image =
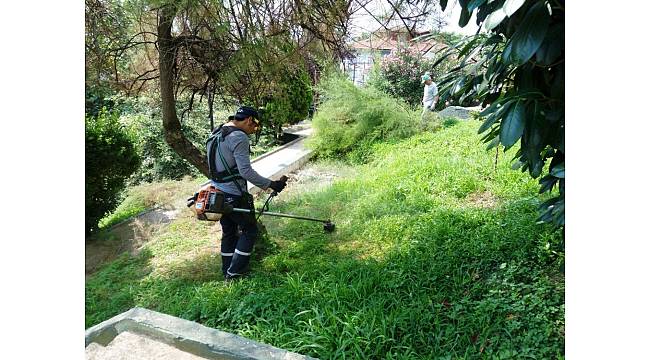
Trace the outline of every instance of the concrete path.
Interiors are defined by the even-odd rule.
[[[311,124],[307,122],[301,122],[285,130],[286,133],[291,133],[300,136],[298,139],[294,140],[271,152],[262,155],[252,160],[251,162],[253,169],[263,176],[275,180],[299,168],[307,162],[313,152],[304,146],[304,141],[312,132]],[[253,195],[263,190],[248,182],[248,189]]]

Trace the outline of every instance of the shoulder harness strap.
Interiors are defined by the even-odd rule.
[[[211,135],[206,142],[208,153],[207,153],[210,178],[214,181],[218,183],[234,182],[240,191],[243,192],[240,186],[236,180],[243,179],[239,173],[237,167],[230,168],[227,164],[221,152],[220,145],[227,135],[235,131],[240,131],[244,132],[243,130],[233,127],[225,127],[221,124]],[[216,171],[216,164],[214,163],[217,153],[222,164],[226,170],[219,172]]]

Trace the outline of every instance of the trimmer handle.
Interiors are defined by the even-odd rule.
[[[189,197],[186,201],[186,206],[189,207],[193,206],[194,205],[196,200],[198,196],[198,193],[195,193],[193,196]]]
[[[282,175],[278,181],[285,182],[285,185],[288,178],[288,177],[284,175]],[[278,195],[278,192],[274,190],[270,195],[270,197],[274,197]]]

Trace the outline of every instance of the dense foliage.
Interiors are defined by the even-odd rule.
[[[85,224],[86,235],[89,235],[97,229],[99,220],[118,205],[119,194],[124,188],[127,180],[137,169],[140,164],[140,159],[137,153],[133,137],[119,122],[119,113],[115,111],[110,112],[103,110],[95,117],[86,115],[85,124]]]
[[[309,102],[310,95],[302,86],[302,73],[297,76],[296,67],[306,69],[312,85],[318,81],[321,62],[338,61],[349,54],[345,43],[349,30],[348,24],[351,15],[364,10],[367,4],[339,0],[324,2],[276,2],[272,0],[258,0],[227,2],[207,0],[192,1],[146,0],[142,1],[88,0],[86,4],[86,86],[109,86],[115,90],[133,93],[143,90],[158,90],[162,101],[162,123],[166,141],[176,153],[207,175],[207,167],[203,150],[184,134],[178,115],[177,101],[184,95],[207,97],[211,104],[217,97],[229,105],[269,106],[275,114],[270,118],[275,129],[279,129],[279,123],[302,118],[305,103]],[[401,12],[399,18],[412,30],[418,25],[423,25],[427,15],[440,15],[435,5],[428,1],[411,4],[407,1],[397,5],[393,10]]]
[[[185,134],[178,104],[185,97],[206,97],[211,105],[217,99],[230,106],[247,105],[258,107],[269,105],[273,114],[269,119],[277,133],[281,123],[303,120],[311,103],[311,95],[305,84],[311,85],[317,76],[317,60],[343,51],[349,2],[320,3],[289,2],[278,4],[271,0],[255,0],[237,3],[206,0],[196,1],[106,1],[88,0],[86,4],[86,86],[109,86],[116,90],[131,93],[156,89],[161,99],[161,123],[166,141],[175,152],[206,175],[208,170],[203,149],[192,141],[191,134]]]
[[[564,283],[561,271],[560,232],[534,222],[539,201],[535,181],[502,162],[494,169],[494,151],[486,152],[480,145],[477,122],[462,122],[438,132],[425,132],[394,144],[376,143],[370,164],[350,167],[339,161],[313,167],[301,177],[301,184],[291,183],[271,207],[273,211],[332,218],[338,229],[332,234],[323,233],[319,224],[283,218],[263,218],[271,245],[263,257],[255,248],[251,276],[241,282],[224,284],[218,272],[220,254],[214,252],[214,234],[209,226],[185,214],[148,242],[137,256],[124,255],[89,278],[86,287],[86,327],[93,325],[138,305],[289,350],[324,359],[517,359],[521,358],[558,359],[564,354]],[[337,175],[333,186],[324,186],[319,173]]]
[[[319,87],[321,102],[313,120],[314,135],[308,141],[308,146],[314,149],[316,154],[323,157],[338,157],[357,150],[363,151],[372,143],[380,140],[404,138],[413,134],[419,129],[418,124],[412,120],[420,118],[410,109],[407,104],[371,87],[358,88],[348,79],[340,73],[332,72],[321,80]]]
[[[308,117],[309,109],[313,102],[313,93],[310,78],[306,71],[299,67],[298,70],[286,70],[282,72],[282,76],[277,87],[270,98],[266,103],[263,119],[266,126],[273,128],[277,139],[282,135],[282,126],[288,124],[294,124]]]
[[[402,99],[412,106],[419,106],[422,104],[423,90],[423,85],[421,81],[421,77],[425,72],[429,72],[435,82],[452,68],[454,64],[450,58],[438,60],[437,58],[430,59],[422,57],[419,53],[408,49],[403,49],[381,59],[379,66],[372,70],[368,84],[377,88],[395,97]]]
[[[476,99],[489,106],[480,114],[486,118],[478,132],[485,133],[484,140],[489,143],[488,149],[502,144],[506,151],[520,141],[521,145],[515,153],[516,162],[512,167],[527,171],[534,178],[540,178],[540,193],[552,192],[558,188],[557,195],[543,204],[540,220],[564,226],[565,162],[564,121],[564,0],[506,0],[484,1],[461,1],[462,10],[459,25],[463,26],[467,24],[472,14],[476,14],[476,21],[489,31],[488,35],[473,36],[459,43],[453,56],[461,58],[460,66],[440,80],[442,99]],[[439,1],[443,8],[448,1]]]
[[[123,110],[121,120],[135,135],[138,151],[142,158],[142,165],[130,180],[131,184],[169,179],[180,179],[184,176],[189,175],[195,176],[201,174],[195,167],[176,153],[165,140],[163,128],[161,127],[160,100],[143,94],[139,97],[120,98],[120,105]],[[202,146],[210,133],[210,123],[206,112],[207,108],[205,102],[195,103],[191,112],[189,111],[184,114],[181,126],[188,139],[198,146]],[[226,111],[218,111],[214,114],[216,126],[227,119]],[[187,107],[188,99],[179,102],[179,107]]]

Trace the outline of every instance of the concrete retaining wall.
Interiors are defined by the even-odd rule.
[[[136,307],[90,328],[86,330],[85,343],[87,347],[92,343],[96,343],[102,346],[106,346],[117,336],[124,331],[145,336],[168,345],[185,352],[208,359],[230,360],[247,359],[261,359],[304,360],[313,358],[247,339],[243,337],[219,330],[206,327],[197,323],[142,308]]]

